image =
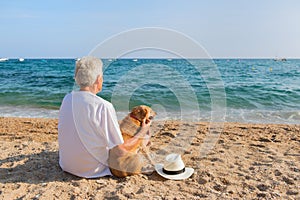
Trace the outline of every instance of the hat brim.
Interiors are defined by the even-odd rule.
[[[185,167],[187,168],[185,168],[185,172],[180,174],[174,175],[169,175],[164,173],[163,170],[163,164],[156,164],[155,167],[156,172],[161,176],[167,179],[176,180],[181,180],[189,178],[194,172],[194,169],[192,168]]]

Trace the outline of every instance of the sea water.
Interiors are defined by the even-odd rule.
[[[213,112],[218,108],[224,108],[225,116],[224,120],[231,122],[262,123],[285,123],[300,124],[300,60],[290,59],[284,62],[271,59],[216,59],[212,60],[160,59],[104,59],[104,79],[103,90],[98,95],[114,104],[119,118],[123,117],[133,106],[144,104],[150,106],[156,110],[160,119],[191,119],[196,117],[200,121],[211,121]],[[74,90],[78,90],[74,80],[75,59],[26,59],[22,62],[16,59],[0,62],[0,116],[57,118],[60,105],[63,98],[66,94]]]

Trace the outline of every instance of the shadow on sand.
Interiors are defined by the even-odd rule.
[[[66,182],[74,180],[79,180],[83,178],[78,177],[63,171],[60,167],[58,163],[58,151],[45,151],[36,154],[13,156],[15,157],[10,157],[0,160],[0,183],[13,183],[20,182],[32,184],[37,184],[51,182],[55,181],[60,182]],[[164,181],[164,179],[154,172],[152,174],[147,176],[149,180],[160,181]],[[105,177],[105,179],[110,178],[115,179],[119,182],[124,182],[129,181],[125,178]],[[23,164],[16,164],[17,162]]]
[[[0,183],[9,183],[22,182],[26,183],[35,184],[56,181],[63,182],[72,180],[76,180],[80,179],[80,178],[65,172],[61,169],[58,163],[58,152],[47,151],[43,151],[43,152],[35,154],[14,156],[15,157],[9,157],[5,159],[0,160]],[[14,164],[17,162],[21,162],[23,164]]]

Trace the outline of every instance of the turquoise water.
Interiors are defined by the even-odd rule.
[[[284,62],[280,62],[269,59],[216,59],[211,61],[205,60],[192,60],[192,62],[182,59],[141,59],[137,60],[129,59],[120,60],[104,60],[105,69],[103,91],[98,95],[113,102],[120,118],[132,107],[141,104],[152,106],[160,113],[160,118],[177,118],[182,112],[186,112],[185,117],[192,117],[196,107],[200,113],[199,120],[207,121],[211,119],[212,102],[226,102],[226,121],[265,123],[300,123],[300,60],[288,60]],[[75,59],[26,59],[22,62],[12,59],[0,63],[0,116],[40,117],[57,117],[60,104],[65,94],[77,89],[74,83],[73,75],[75,64]],[[218,88],[217,92],[212,95],[214,88]],[[213,68],[219,70],[219,76]]]

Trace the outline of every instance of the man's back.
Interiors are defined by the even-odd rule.
[[[78,91],[66,95],[63,101],[60,109],[58,130],[59,134],[58,138],[59,144],[59,162],[62,169],[75,175],[88,178],[98,177],[107,175],[111,175],[107,164],[108,156],[108,150],[119,144],[123,143],[122,135],[121,135],[115,113],[113,106],[108,102],[97,96],[89,92]]]

